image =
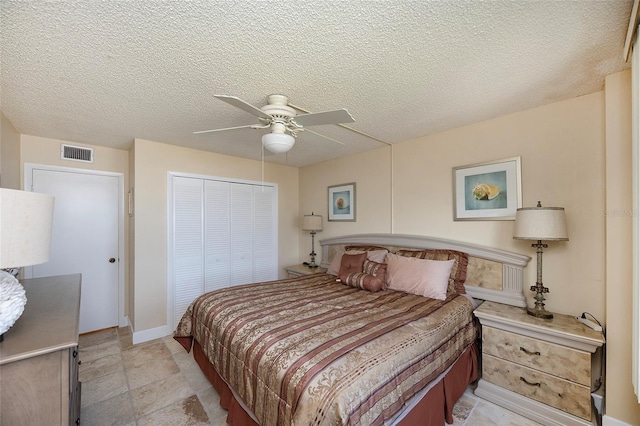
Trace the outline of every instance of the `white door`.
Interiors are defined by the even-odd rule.
[[[55,200],[50,262],[32,267],[32,277],[42,277],[76,273],[82,273],[80,317],[79,332],[82,333],[117,326],[119,309],[119,222],[119,178],[114,176],[75,172],[34,169],[32,176],[33,191],[53,195]]]

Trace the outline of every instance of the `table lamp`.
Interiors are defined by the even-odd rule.
[[[513,239],[533,240],[538,241],[531,246],[537,248],[537,278],[536,285],[530,287],[530,290],[536,292],[535,298],[535,305],[531,308],[527,308],[527,313],[535,317],[548,319],[553,318],[553,314],[545,309],[543,301],[545,300],[543,294],[549,292],[548,288],[543,286],[542,279],[542,258],[543,248],[549,247],[541,241],[569,241],[566,225],[564,208],[556,207],[542,207],[539,200],[536,207],[522,208],[517,209]]]
[[[43,263],[49,260],[53,213],[54,197],[46,194],[7,189],[0,189],[0,268],[5,269],[0,271],[0,341],[2,341],[2,334],[12,327],[24,310],[27,301],[24,289],[16,278],[5,270]]]
[[[322,216],[316,214],[315,216],[313,211],[311,215],[304,215],[303,220],[303,224],[302,229],[305,231],[310,231],[312,238],[312,250],[310,254],[311,262],[307,266],[311,268],[317,268],[318,266],[315,262],[315,244],[314,239],[316,232],[320,232],[323,228],[322,223]]]

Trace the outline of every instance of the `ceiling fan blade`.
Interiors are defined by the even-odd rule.
[[[346,109],[337,110],[314,113],[299,115],[294,116],[294,121],[298,124],[304,126],[322,125],[354,122],[354,119]]]
[[[343,142],[333,139],[329,137],[313,131],[309,129],[305,128],[304,131],[315,135],[320,137],[326,139],[344,146],[345,145]]]
[[[232,130],[246,128],[262,128],[262,126],[258,125],[253,124],[249,125],[246,125],[234,127],[215,129],[199,131],[194,131],[193,134],[199,134],[216,132]],[[261,127],[256,127],[259,126]]]
[[[223,95],[213,95],[217,98],[249,113],[258,117],[270,120],[271,116],[267,114],[258,108],[237,97],[233,96]]]

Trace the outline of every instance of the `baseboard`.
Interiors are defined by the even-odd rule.
[[[172,333],[172,329],[165,325],[165,326],[158,327],[150,329],[138,331],[133,331],[133,345],[145,342],[164,337]]]
[[[604,415],[602,419],[602,425],[605,426],[632,426],[629,424],[624,422],[606,415]]]

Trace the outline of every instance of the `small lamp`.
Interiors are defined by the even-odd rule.
[[[43,263],[49,261],[53,213],[54,197],[45,194],[7,189],[0,189],[0,268],[7,269]],[[24,289],[17,279],[11,274],[4,270],[0,270],[0,342],[3,333],[13,326],[23,312],[27,301]]]
[[[536,240],[538,241],[531,246],[537,248],[537,278],[536,285],[530,287],[530,290],[536,292],[535,298],[535,306],[532,308],[527,308],[527,313],[535,317],[548,319],[553,318],[553,314],[544,308],[544,299],[543,294],[549,292],[549,289],[543,286],[542,279],[542,248],[547,248],[548,244],[543,244],[542,241],[569,241],[566,225],[564,208],[556,207],[542,207],[539,200],[537,206],[529,208],[519,208],[516,213],[515,226],[513,239]]]
[[[315,262],[315,255],[316,257],[314,239],[316,232],[322,231],[323,228],[322,223],[322,216],[316,214],[315,216],[313,211],[311,215],[304,215],[303,220],[303,224],[302,229],[305,231],[310,231],[312,238],[312,250],[310,254],[311,258],[311,262],[307,266],[311,268],[317,268],[318,266]]]

